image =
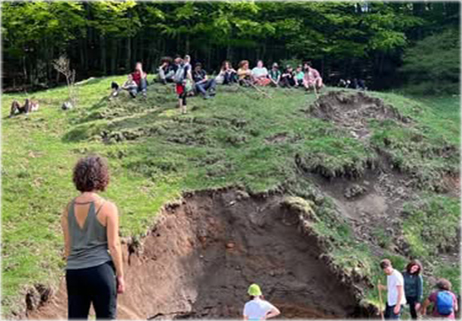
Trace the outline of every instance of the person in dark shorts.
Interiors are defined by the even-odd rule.
[[[175,60],[176,67],[175,68],[176,72],[175,73],[174,80],[176,84],[176,91],[178,95],[178,102],[181,113],[184,114],[187,112],[187,103],[186,99],[187,95],[186,87],[186,83],[188,80],[192,81],[189,59],[184,60],[177,56]]]
[[[98,193],[105,190],[109,182],[109,174],[106,160],[98,156],[89,156],[79,160],[75,166],[73,173],[73,181],[80,194],[69,203],[64,210],[61,217],[61,223],[64,236],[66,267],[66,282],[68,298],[68,319],[88,319],[90,305],[93,304],[97,319],[115,319],[117,307],[117,294],[125,291],[121,244],[119,237],[119,220],[117,207],[113,203],[102,198]]]

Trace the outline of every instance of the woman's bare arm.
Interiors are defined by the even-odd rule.
[[[430,302],[431,301],[427,298],[423,303],[421,307],[421,313],[422,315],[426,315],[427,309],[428,305],[429,307]]]
[[[66,260],[70,253],[70,243],[68,225],[68,214],[69,204],[64,210],[61,216],[61,226],[63,231],[64,241],[64,260],[65,258]]]
[[[266,316],[266,319],[268,319],[278,316],[280,313],[279,308],[278,310],[275,306]]]
[[[105,209],[107,221],[106,228],[107,228],[108,244],[109,250],[114,263],[116,269],[116,273],[117,277],[123,278],[124,274],[123,271],[122,250],[119,235],[119,217],[117,207],[113,203],[107,202],[105,205]]]

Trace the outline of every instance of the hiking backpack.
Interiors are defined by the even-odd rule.
[[[438,314],[445,316],[446,316],[450,315],[453,311],[454,308],[453,303],[453,298],[450,292],[448,291],[439,291],[437,295],[436,302],[436,306]]]
[[[182,84],[183,81],[185,77],[184,78],[185,70],[185,65],[183,64],[179,66],[174,76],[174,82],[178,84]]]

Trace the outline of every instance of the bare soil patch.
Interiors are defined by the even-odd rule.
[[[310,116],[333,122],[338,126],[347,129],[355,138],[362,139],[368,138],[370,134],[367,123],[369,119],[383,120],[388,119],[393,119],[403,123],[409,123],[411,119],[401,116],[397,109],[390,105],[385,104],[381,99],[368,96],[361,92],[351,94],[341,91],[334,91],[323,95],[312,104],[308,109]]]
[[[266,298],[279,307],[283,318],[343,318],[367,316],[367,312],[359,306],[359,295],[351,285],[341,283],[342,276],[321,258],[322,250],[313,236],[303,230],[302,218],[282,206],[282,195],[250,196],[241,190],[229,189],[220,191],[210,191],[186,195],[182,201],[165,207],[155,225],[140,242],[131,242],[125,246],[127,292],[119,297],[119,318],[128,319],[226,318],[240,318],[244,304],[248,299],[246,292],[248,285],[254,282],[260,284]],[[66,318],[67,302],[64,280],[57,293],[47,302],[42,302],[39,308],[28,313],[28,318],[39,319]]]

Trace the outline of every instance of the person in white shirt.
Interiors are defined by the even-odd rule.
[[[379,285],[380,290],[387,290],[387,300],[385,312],[385,319],[400,319],[401,312],[402,310],[402,306],[406,304],[406,300],[404,290],[404,280],[402,274],[398,270],[394,269],[392,265],[390,260],[385,259],[380,262],[380,266],[384,272],[387,276],[387,286]]]
[[[260,288],[257,284],[251,284],[248,290],[251,300],[245,304],[243,315],[244,320],[257,321],[269,319],[274,317],[280,314],[280,312],[277,308],[267,301],[265,301]]]
[[[266,67],[265,68],[262,60],[258,60],[257,65],[257,66],[252,69],[251,74],[252,77],[255,84],[260,86],[264,86],[268,85],[271,81],[268,77],[268,71]]]

